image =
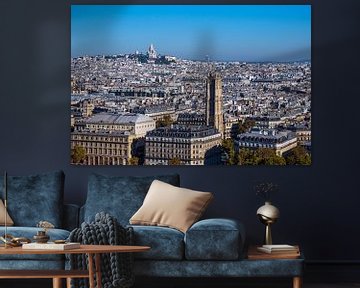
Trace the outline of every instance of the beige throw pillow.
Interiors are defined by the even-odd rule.
[[[199,219],[214,196],[209,192],[201,192],[183,188],[176,187],[158,180],[154,180],[151,185],[142,205],[136,213],[130,218],[130,224],[137,225],[164,226],[177,229],[185,233],[191,225]]]
[[[0,226],[4,226],[5,224],[5,207],[3,202],[0,198]],[[14,223],[12,219],[11,218],[7,212],[7,225],[10,226],[14,225]]]

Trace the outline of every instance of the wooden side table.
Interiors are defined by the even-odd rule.
[[[301,258],[301,255],[299,247],[297,245],[298,251],[296,254],[292,253],[282,253],[270,254],[258,251],[257,248],[259,246],[250,246],[248,250],[247,258],[250,260],[255,260],[253,261],[260,260],[272,260],[274,261],[282,259],[296,259]],[[293,284],[292,288],[301,288],[302,284],[302,279],[301,275],[297,276],[293,276],[292,279]]]
[[[67,278],[67,287],[69,287],[71,278],[89,278],[89,288],[95,288],[95,281],[93,275],[95,274],[97,288],[102,288],[101,279],[101,259],[100,254],[105,253],[116,253],[139,252],[149,251],[150,247],[144,246],[134,246],[112,245],[81,245],[79,249],[63,250],[25,250],[20,247],[4,248],[5,247],[0,248],[0,254],[14,255],[37,254],[87,254],[89,259],[88,266],[88,270],[0,270],[0,279],[18,279],[51,278],[53,279],[53,288],[58,288],[62,287],[62,279]]]

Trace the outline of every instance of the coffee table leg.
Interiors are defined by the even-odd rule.
[[[93,258],[94,254],[90,253],[88,253],[88,263],[89,279],[89,288],[95,288],[94,277],[94,263]]]
[[[53,288],[62,288],[62,279],[60,278],[53,278]]]
[[[298,276],[297,277],[293,277],[293,288],[301,288],[302,280],[302,278]]]
[[[95,262],[96,276],[97,284],[97,288],[102,288],[101,270],[101,255],[97,253],[95,256]]]

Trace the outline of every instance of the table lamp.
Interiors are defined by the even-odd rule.
[[[264,205],[260,207],[257,211],[257,214],[261,222],[265,225],[266,225],[265,230],[265,237],[264,241],[266,245],[272,245],[271,225],[276,222],[280,215],[278,208],[270,204],[272,203],[266,200],[265,205]]]

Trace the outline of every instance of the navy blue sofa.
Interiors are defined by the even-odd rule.
[[[143,253],[135,253],[135,274],[139,276],[162,277],[297,277],[302,275],[303,259],[279,260],[274,261],[268,260],[259,260],[255,261],[246,259],[245,238],[245,230],[241,222],[231,219],[205,219],[193,224],[185,234],[175,229],[155,226],[133,226],[135,237],[135,244],[151,246],[151,250]],[[119,223],[125,226],[129,226],[129,219],[140,207],[153,180],[156,179],[176,186],[180,186],[180,178],[178,174],[144,177],[125,177],[94,174],[89,176],[87,198],[85,204],[80,209],[80,221],[92,222],[96,213],[103,211],[116,217]]]

